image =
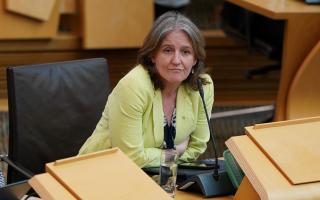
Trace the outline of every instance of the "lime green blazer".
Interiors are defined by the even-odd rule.
[[[80,149],[79,154],[89,153],[114,147],[118,147],[140,167],[151,167],[160,165],[160,159],[161,149],[164,138],[164,117],[162,103],[161,90],[155,90],[148,72],[140,65],[131,70],[126,76],[121,79],[113,90],[109,97],[101,118],[92,134]],[[199,93],[182,84],[178,90],[176,105],[176,133],[175,144],[179,144],[189,137],[189,142],[185,152],[180,157],[180,161],[190,161],[194,160],[205,151],[207,143],[210,137],[209,129],[206,120],[205,114]],[[213,102],[213,83],[209,75],[202,75],[211,83],[204,85],[204,90],[206,105],[209,113],[211,113]]]

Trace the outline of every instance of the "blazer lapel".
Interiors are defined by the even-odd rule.
[[[155,142],[156,146],[159,147],[162,145],[164,139],[164,135],[163,120],[164,119],[162,103],[161,92],[159,89],[155,91],[155,94],[153,102],[153,116],[154,130],[153,130]]]
[[[187,90],[186,86],[181,86],[178,91],[177,99],[176,106],[177,104],[176,111],[176,141],[179,142],[185,139],[189,134],[189,133],[193,131],[195,124],[194,114],[192,100],[189,98],[192,96],[191,92]]]

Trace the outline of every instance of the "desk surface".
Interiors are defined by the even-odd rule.
[[[292,185],[281,173],[275,165],[271,162],[254,142],[246,135],[242,135],[240,136],[234,136],[227,140],[226,144],[242,169],[252,185],[254,189],[262,199],[267,199],[271,200],[280,199],[320,199],[320,182],[316,182],[307,184]],[[296,156],[297,160],[302,160],[301,155]],[[308,165],[308,163],[303,162],[307,167]],[[307,168],[302,166],[303,170]]]
[[[287,19],[291,17],[295,14],[299,14],[303,13],[304,14],[308,13],[310,14],[319,13],[320,11],[320,6],[318,5],[313,5],[307,4],[302,0],[230,0],[228,1],[247,9],[256,12],[273,19]]]
[[[233,196],[218,197],[212,198],[205,198],[200,195],[186,192],[181,191],[177,191],[176,194],[175,200],[233,200]],[[40,198],[36,197],[29,197],[28,200],[41,200]],[[21,199],[24,200],[28,197],[26,196],[25,196]]]

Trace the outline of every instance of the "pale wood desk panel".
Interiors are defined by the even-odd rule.
[[[33,176],[28,182],[36,192],[39,192],[40,197],[46,199],[51,196],[55,199],[65,199],[57,196],[64,192],[67,197],[67,193],[76,199],[133,199],[150,200],[148,199],[168,200],[172,198],[160,187],[118,148],[114,148],[85,155],[70,157],[46,164],[46,173]],[[52,187],[52,182],[56,183],[56,187]]]
[[[153,21],[153,1],[149,0],[144,0],[137,2],[129,0],[119,0],[115,1],[109,0],[82,0],[82,24],[83,47],[88,49],[115,48],[131,48],[140,47],[142,44],[144,39],[152,25]]]
[[[230,138],[226,143],[228,147],[232,153],[252,185],[255,190],[259,195],[262,200],[289,199],[319,199],[320,195],[320,182],[312,183],[305,184],[293,185],[286,179],[276,167],[255,144],[246,134],[241,136],[235,136]]]
[[[55,2],[50,18],[45,22],[38,21],[34,19],[10,12],[5,9],[4,0],[0,0],[0,22],[1,26],[0,37],[1,40],[24,39],[48,39],[56,36],[57,32],[58,24],[60,16],[59,9],[59,0]]]
[[[320,117],[315,117],[311,118],[291,120],[281,122],[267,123],[250,127],[246,127],[246,133],[260,149],[290,182],[290,183],[295,185],[320,181],[320,163],[318,159],[320,156],[319,142],[320,136]]]
[[[170,199],[170,197],[150,178],[123,153],[119,149],[116,148],[85,155],[72,157],[55,161],[51,163],[46,163],[46,173],[36,175],[28,181],[34,190],[39,194],[41,198],[47,199],[100,199],[104,197],[112,199],[143,199]],[[182,200],[194,200],[205,199],[199,194],[178,191],[175,199]],[[232,199],[232,196],[225,196],[227,197],[207,198],[214,200],[227,200]],[[93,184],[83,184],[87,182]]]
[[[319,14],[319,6],[315,5],[305,4],[303,0],[228,0],[228,1],[233,3],[244,8],[260,14],[273,19],[288,19],[294,16],[294,15],[305,14]]]
[[[56,180],[51,177],[50,175],[46,174],[42,174],[40,178],[42,179],[42,181],[46,183],[50,190],[60,191],[61,192],[56,192],[54,197],[49,193],[47,192],[49,191],[43,190],[39,191],[40,194],[49,198],[64,199],[69,199],[69,200],[74,199],[76,199],[62,187],[61,186],[60,184],[57,184]],[[175,200],[232,200],[233,198],[233,196],[216,197],[212,198],[205,198],[199,194],[190,193],[177,190],[176,193]],[[39,200],[40,200],[40,198],[36,198]]]
[[[14,0],[7,0],[6,3],[6,9],[9,11],[16,13],[33,18],[42,21],[47,21],[50,17],[54,6],[56,2],[56,0],[30,0],[26,1]]]
[[[2,55],[1,54],[16,53],[20,53],[22,54],[34,52],[49,52],[74,51],[78,51],[82,50],[81,47],[81,37],[73,34],[69,34],[59,33],[56,36],[50,39],[42,39],[14,40],[0,40],[0,57]],[[20,62],[20,64],[25,64],[25,61],[19,58]],[[3,63],[2,59],[0,64],[4,64]],[[11,64],[11,62],[7,63]],[[47,61],[50,62],[50,60]]]
[[[206,198],[202,197],[199,195],[185,192],[181,191],[177,191],[177,196],[176,194],[175,200],[232,200],[234,199],[233,196],[220,197],[210,198]],[[27,199],[32,200],[41,200],[40,198],[34,197],[30,197]],[[64,197],[65,198],[60,198],[61,196],[66,195],[63,193],[58,194],[60,195],[59,198],[62,199],[67,199]],[[21,200],[23,200],[28,196],[26,196]],[[51,186],[54,187],[55,185]],[[72,199],[72,197],[69,198]],[[45,192],[44,190],[43,192]]]
[[[283,47],[282,62],[281,75],[279,88],[277,98],[277,104],[275,120],[282,120],[286,119],[286,103],[289,87],[295,74],[305,58],[320,38],[320,6],[316,5],[309,5],[304,3],[304,1],[292,0],[228,0],[228,1],[251,11],[276,20],[285,20],[285,25]]]

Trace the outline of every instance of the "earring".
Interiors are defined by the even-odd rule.
[[[191,73],[194,74],[194,68],[192,68]]]

